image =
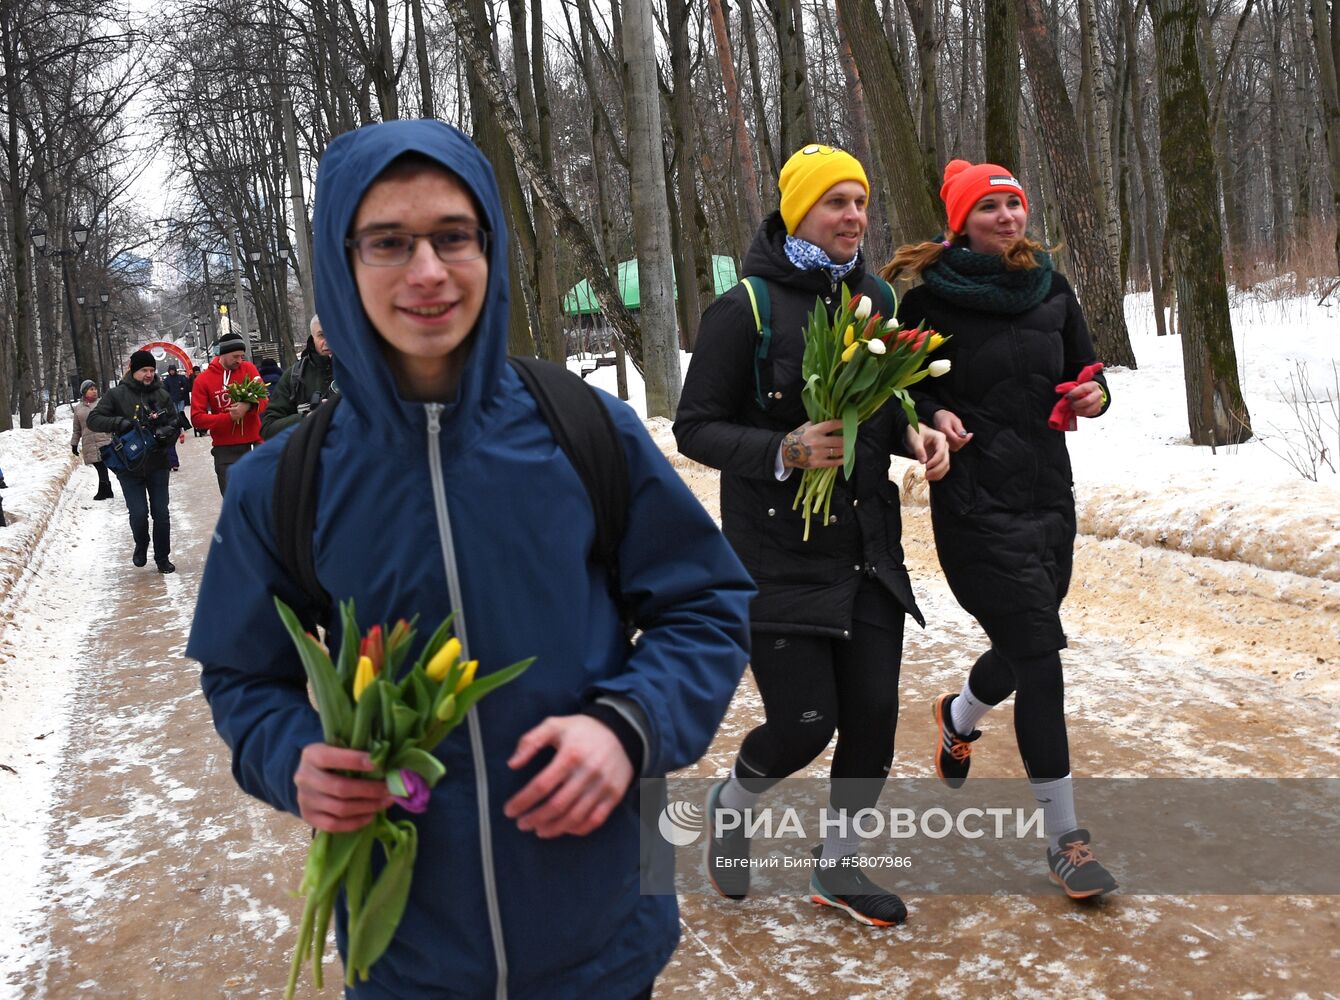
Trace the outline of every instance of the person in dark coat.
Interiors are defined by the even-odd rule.
[[[170,448],[180,433],[178,413],[156,372],[156,360],[148,351],[136,351],[131,355],[128,373],[98,403],[87,419],[87,426],[92,430],[115,435],[123,434],[137,426],[153,437],[155,446],[147,452],[140,468],[132,471],[115,470],[126,503],[134,544],[133,565],[145,566],[151,539],[148,522],[153,521],[152,541],[155,564],[160,573],[173,573],[176,566],[170,561],[169,478]]]
[[[763,700],[767,721],[746,735],[729,778],[711,787],[704,825],[711,832],[732,824],[715,822],[719,810],[747,811],[764,791],[821,755],[836,732],[831,806],[844,819],[875,805],[892,760],[905,615],[924,625],[903,561],[898,490],[889,480],[891,452],[913,455],[925,464],[928,479],[943,475],[949,457],[943,435],[924,424],[913,430],[899,405],[885,406],[859,428],[853,481],[838,477],[829,520],[803,541],[803,516],[792,508],[801,477],[794,470],[841,467],[844,457],[840,420],[810,424],[801,399],[804,327],[818,300],[832,313],[841,306],[841,286],[871,297],[877,311],[892,313],[891,289],[867,273],[861,249],[869,185],[862,165],[847,153],[824,146],[807,146],[790,158],[780,174],[781,209],[764,220],[744,258],[743,273],[767,280],[773,338],[766,362],[756,365],[757,323],[743,284],[720,297],[703,314],[673,429],[682,455],[721,470],[722,529],[760,588],[751,606],[751,667]],[[901,899],[872,882],[858,864],[859,837],[851,824],[833,824],[811,887],[813,896],[868,924],[900,923],[907,914]],[[747,895],[749,842],[741,825],[708,840],[707,873],[718,893],[735,900]]]
[[[923,323],[950,338],[940,353],[953,363],[948,377],[921,382],[913,391],[955,452],[948,475],[930,488],[932,520],[939,562],[958,601],[985,630],[991,647],[976,661],[961,692],[942,694],[932,706],[940,736],[936,756],[937,775],[957,789],[967,777],[977,724],[993,706],[1015,693],[1014,725],[1020,753],[1044,817],[1050,878],[1076,899],[1114,890],[1116,881],[1092,855],[1089,833],[1076,822],[1064,712],[1061,649],[1068,645],[1059,612],[1070,582],[1076,525],[1071,470],[1064,430],[1074,429],[1074,416],[1096,417],[1109,407],[1109,395],[1080,305],[1039,244],[1027,238],[1028,202],[1022,187],[1005,167],[955,160],[946,165],[941,193],[949,225],[943,240],[901,247],[885,270],[886,278],[905,270],[919,274],[924,283],[906,293],[897,316],[907,325]]]
[[[98,501],[114,497],[107,468],[101,457],[101,448],[111,443],[112,435],[96,432],[87,426],[87,418],[97,404],[99,394],[94,380],[85,380],[80,387],[80,400],[72,409],[72,432],[71,445],[73,454],[83,456],[83,464],[92,466],[97,473],[99,485],[93,499]]]
[[[283,373],[279,364],[274,358],[263,358],[257,366],[259,375],[269,390],[280,381]]]
[[[386,952],[345,995],[356,1000],[439,1000],[444,997],[642,998],[675,949],[680,930],[675,895],[639,891],[642,855],[660,856],[641,823],[640,803],[651,782],[700,758],[725,712],[747,659],[747,607],[754,588],[725,540],[627,405],[599,392],[625,453],[629,511],[619,548],[618,589],[641,633],[630,645],[604,567],[592,553],[596,521],[588,492],[507,357],[509,232],[491,164],[464,134],[439,121],[396,120],[336,136],[320,158],[313,215],[316,302],[335,355],[343,395],[322,443],[312,556],[320,584],[336,599],[353,599],[364,623],[415,617],[429,630],[451,614],[463,657],[477,658],[481,675],[526,656],[539,658],[531,669],[478,705],[435,751],[447,769],[415,823],[419,845],[405,911]],[[326,745],[299,660],[274,609],[273,595],[300,592],[291,572],[274,557],[274,479],[284,448],[265,446],[237,465],[215,530],[186,653],[202,662],[202,684],[216,727],[231,749],[233,774],[246,791],[326,831],[361,829],[393,801],[385,781],[349,776],[371,770],[367,753]],[[344,950],[344,906],[334,916]]]
[[[334,392],[334,375],[331,351],[318,317],[313,316],[310,325],[310,332],[305,349],[298,359],[282,376],[271,392],[269,405],[262,417],[261,439],[268,440],[299,421]]]
[[[163,383],[179,413],[184,411],[189,404],[190,386],[190,380],[184,375],[180,373],[175,363],[170,363],[167,374],[163,379]]]

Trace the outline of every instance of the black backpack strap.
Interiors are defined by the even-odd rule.
[[[278,559],[302,590],[301,602],[294,609],[305,628],[314,632],[317,625],[325,625],[330,619],[333,603],[317,577],[313,549],[317,501],[317,483],[321,447],[340,397],[333,397],[315,409],[297,425],[284,444],[275,477],[273,499],[273,523]]]
[[[587,492],[594,513],[595,527],[595,557],[607,572],[610,592],[629,636],[633,635],[634,622],[621,590],[617,551],[627,526],[630,502],[627,458],[612,418],[593,388],[564,366],[530,357],[510,357],[511,364],[532,396],[559,446],[577,472]]]

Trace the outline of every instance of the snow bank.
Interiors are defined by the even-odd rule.
[[[0,529],[0,604],[2,604],[28,564],[56,508],[61,491],[71,473],[83,460],[71,455],[69,442],[72,428],[67,407],[59,411],[57,422],[28,429],[17,428],[0,434],[0,467],[4,472],[8,488],[1,493],[7,526]]]

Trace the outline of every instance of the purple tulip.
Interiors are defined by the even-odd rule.
[[[427,811],[431,790],[425,779],[416,772],[403,768],[400,772],[401,779],[408,793],[407,797],[392,796],[395,802],[409,812],[420,814]]]

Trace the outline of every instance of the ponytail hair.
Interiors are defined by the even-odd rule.
[[[946,241],[929,241],[913,244],[905,244],[897,248],[891,260],[878,271],[883,280],[891,282],[905,269],[918,277],[936,263],[943,252],[951,247],[967,247],[966,236],[959,234]],[[1000,255],[1006,268],[1012,270],[1025,270],[1039,267],[1035,254],[1043,252],[1053,252],[1060,247],[1046,248],[1040,243],[1026,236],[1020,236]]]

